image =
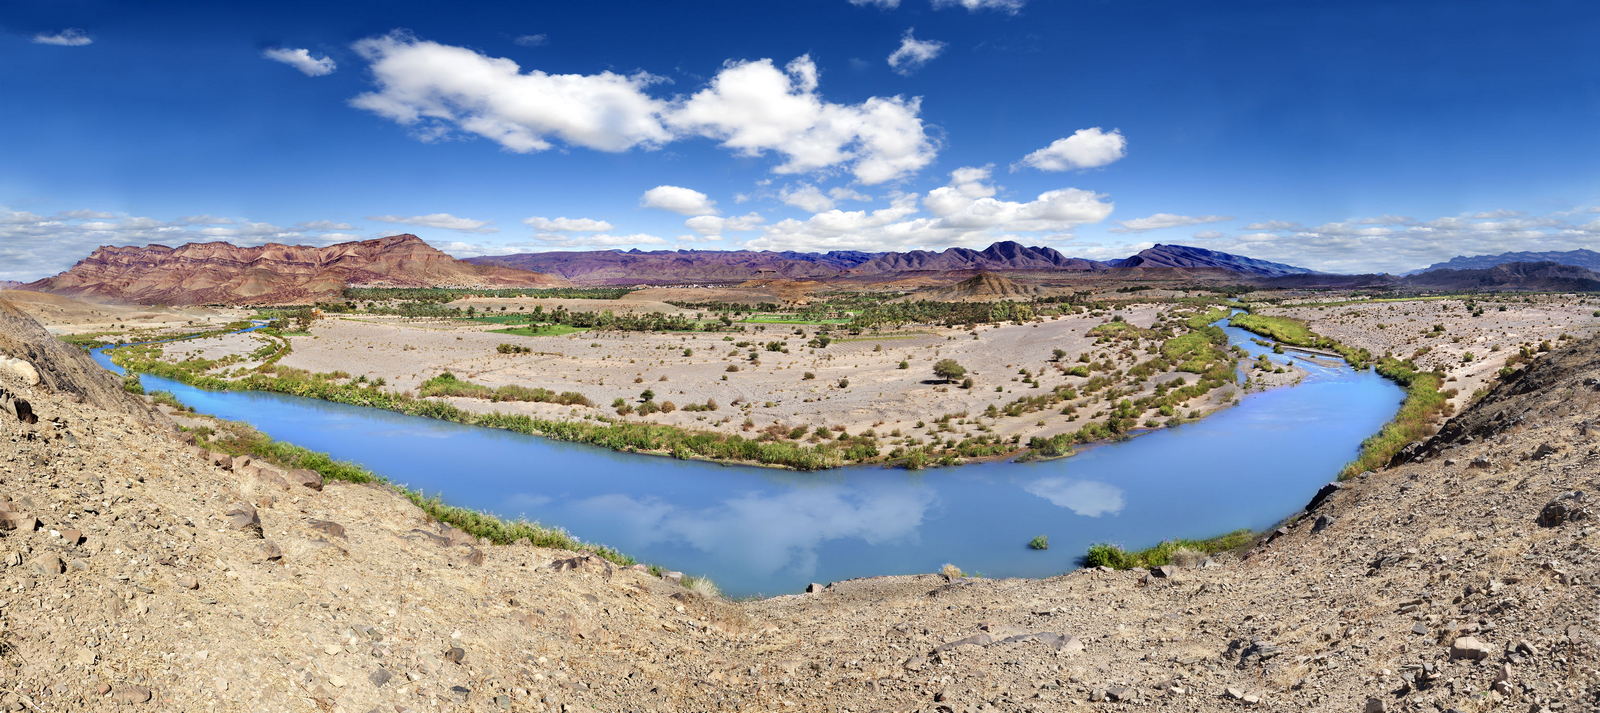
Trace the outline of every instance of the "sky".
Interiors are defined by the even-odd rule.
[[[1187,244],[1335,272],[1405,271],[1461,255],[1600,246],[1600,4],[1587,0],[1344,2],[1093,0],[919,0],[471,2],[106,2],[95,0],[13,0],[0,6],[0,280],[31,280],[63,270],[98,246],[211,241],[321,245],[411,231],[456,256],[590,249],[908,250],[982,246],[1008,239],[1088,258],[1123,257],[1155,243]]]

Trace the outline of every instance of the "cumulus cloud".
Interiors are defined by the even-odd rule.
[[[553,247],[576,248],[607,248],[658,245],[668,244],[666,239],[652,234],[642,233],[619,235],[598,233],[596,234],[536,234],[535,239],[545,248]]]
[[[879,184],[918,171],[933,161],[936,151],[919,117],[920,99],[872,97],[857,105],[830,103],[818,96],[819,71],[809,56],[799,57],[780,70],[770,59],[728,63],[706,88],[692,95],[668,117],[670,124],[678,129],[722,140],[722,145],[742,155],[757,156],[773,151],[787,158],[773,170],[780,174],[803,173],[845,164],[862,184]]]
[[[1047,191],[1028,201],[1012,201],[996,198],[1000,189],[989,182],[991,171],[986,167],[963,167],[952,172],[950,182],[925,194],[898,193],[891,196],[890,206],[876,210],[844,211],[837,208],[819,212],[805,220],[787,219],[769,226],[750,246],[758,249],[799,250],[944,248],[957,245],[982,247],[997,240],[1015,238],[1017,233],[1033,233],[1023,240],[1060,239],[1078,225],[1102,221],[1112,212],[1113,204],[1100,194],[1074,188]]]
[[[30,281],[61,272],[102,245],[136,245],[159,244],[174,246],[186,243],[225,240],[236,245],[258,245],[271,242],[293,244],[325,245],[357,238],[335,234],[315,234],[303,229],[281,227],[268,222],[198,216],[165,220],[94,210],[70,210],[48,216],[0,207],[0,280]],[[210,218],[211,223],[196,223],[196,218]]]
[[[314,220],[297,223],[296,227],[306,230],[327,231],[343,231],[354,230],[356,226],[346,222],[326,220]]]
[[[702,215],[712,215],[718,212],[713,201],[704,193],[689,188],[667,185],[661,185],[646,191],[641,198],[641,205],[645,207],[656,208],[691,216]]]
[[[686,226],[702,236],[719,236],[726,232],[741,232],[753,230],[764,222],[764,218],[758,214],[753,212],[742,216],[726,217],[707,215],[691,217],[684,222]]]
[[[900,4],[900,0],[848,0],[852,5],[861,6],[871,6],[889,9],[897,8]]]
[[[436,213],[407,217],[392,215],[370,216],[366,218],[373,221],[474,233],[491,233],[498,232],[498,228],[493,227],[490,222],[455,216],[448,213]]]
[[[829,210],[835,207],[835,199],[815,186],[807,184],[802,184],[797,186],[785,186],[779,193],[779,199],[784,203],[814,213]]]
[[[936,150],[920,119],[920,99],[872,97],[856,105],[827,102],[818,93],[818,67],[805,55],[778,69],[770,59],[726,63],[705,88],[686,97],[662,99],[648,93],[661,79],[645,72],[554,75],[535,69],[525,71],[513,60],[489,57],[473,50],[426,41],[399,32],[358,41],[356,51],[369,62],[377,89],[354,97],[351,104],[412,128],[419,139],[434,140],[459,132],[481,136],[519,154],[550,149],[555,142],[612,152],[654,147],[688,137],[707,137],[744,156],[776,154],[784,159],[774,170],[779,173],[800,173],[845,166],[861,183],[882,183],[916,171],[932,162]]]
[[[333,73],[338,65],[330,58],[325,56],[313,56],[309,50],[304,48],[274,48],[263,51],[263,57],[286,64],[300,71],[307,76],[323,76]]]
[[[548,38],[546,34],[527,34],[516,37],[513,41],[516,44],[522,46],[543,46],[547,44]]]
[[[1135,233],[1153,230],[1227,221],[1232,220],[1232,216],[1209,215],[1203,216],[1189,216],[1166,213],[1157,213],[1147,217],[1118,222],[1119,228],[1113,228],[1110,232],[1121,233]]]
[[[545,232],[601,232],[613,230],[613,226],[610,222],[595,219],[558,217],[553,219],[541,217],[528,217],[523,222],[538,231]]]
[[[894,72],[904,75],[909,75],[922,67],[942,53],[946,46],[944,42],[929,40],[917,40],[913,35],[913,29],[908,28],[904,34],[900,46],[888,56],[887,63]]]
[[[94,40],[81,29],[73,28],[67,28],[55,33],[43,33],[35,34],[32,38],[32,42],[38,44],[75,47],[91,45]]]
[[[1044,171],[1063,171],[1104,166],[1123,158],[1126,153],[1126,139],[1117,129],[1107,133],[1099,127],[1077,130],[1072,136],[1055,140],[1048,146],[1030,153],[1021,160],[1020,164]]]

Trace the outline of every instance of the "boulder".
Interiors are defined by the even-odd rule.
[[[264,537],[262,527],[256,508],[251,504],[244,502],[234,502],[224,514],[225,519],[229,528],[252,533],[257,537]]]
[[[315,491],[321,491],[324,486],[324,478],[319,472],[308,469],[294,469],[286,472],[284,476],[288,482],[308,488]]]
[[[1549,501],[1542,509],[1537,518],[1537,524],[1543,527],[1556,527],[1571,521],[1582,520],[1592,516],[1587,506],[1587,495],[1582,491],[1569,491]]]
[[[1458,637],[1451,643],[1450,654],[1451,659],[1465,659],[1477,661],[1485,660],[1493,654],[1493,648],[1487,644],[1473,637]]]

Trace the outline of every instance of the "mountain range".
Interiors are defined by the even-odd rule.
[[[1158,244],[1128,258],[1106,261],[1069,257],[1052,248],[1027,246],[1004,240],[979,251],[958,246],[941,251],[876,252],[836,251],[820,253],[751,251],[658,250],[547,252],[467,258],[467,262],[536,271],[556,275],[580,284],[633,284],[712,283],[774,277],[804,279],[893,276],[922,273],[1032,271],[1098,271],[1133,268],[1214,269],[1261,277],[1314,273],[1308,269],[1193,247]]]
[[[400,235],[319,247],[272,244],[244,248],[223,242],[195,243],[174,248],[158,245],[139,247],[103,246],[62,274],[24,285],[22,289],[144,304],[250,303],[255,304],[306,302],[338,297],[345,287],[355,285],[406,287],[449,286],[472,287],[547,287],[567,284],[562,279],[538,273],[463,262],[435,249],[413,234]]]
[[[1407,274],[1415,274],[1443,269],[1461,270],[1466,269],[1484,269],[1510,263],[1527,263],[1550,262],[1600,271],[1600,252],[1586,249],[1576,249],[1571,251],[1515,252],[1508,252],[1495,255],[1457,256],[1447,261],[1434,264]]]
[[[348,286],[433,287],[549,287],[575,285],[735,284],[755,280],[846,280],[871,283],[909,278],[942,282],[946,277],[981,277],[943,289],[954,298],[999,297],[1026,294],[1036,289],[998,276],[1077,276],[1115,280],[1173,279],[1254,284],[1269,288],[1600,291],[1600,272],[1555,261],[1508,262],[1479,268],[1442,268],[1409,275],[1339,275],[1190,246],[1157,244],[1126,258],[1100,261],[1066,256],[1054,249],[1001,241],[981,250],[957,247],[939,251],[876,252],[662,251],[619,250],[530,253],[455,259],[413,235],[405,234],[322,247],[279,245],[241,247],[222,242],[136,247],[103,246],[61,274],[24,285],[22,289],[144,304],[287,304],[337,298]],[[1472,264],[1505,256],[1456,259],[1444,264]],[[1563,255],[1575,260],[1600,254],[1580,249]]]

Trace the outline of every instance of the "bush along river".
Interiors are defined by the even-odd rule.
[[[1134,549],[1172,538],[1203,538],[1242,528],[1263,529],[1294,512],[1358,453],[1361,442],[1394,416],[1404,396],[1401,388],[1372,371],[1316,363],[1259,346],[1245,330],[1223,325],[1230,342],[1255,357],[1295,363],[1310,374],[1298,384],[1243,396],[1238,405],[1192,423],[1090,448],[1068,458],[1035,462],[989,462],[923,471],[857,466],[818,472],[793,472],[618,452],[511,432],[280,394],[243,391],[207,391],[153,375],[141,375],[146,389],[167,391],[203,414],[249,423],[271,437],[363,465],[399,484],[440,496],[449,504],[565,528],[584,540],[609,545],[638,559],[710,578],[730,596],[794,593],[810,582],[937,571],[945,562],[982,576],[1050,576],[1072,569],[1091,544],[1106,542]],[[1028,542],[1038,535],[1048,536],[1048,550],[1031,549]],[[105,367],[118,371],[101,348],[93,356]]]

